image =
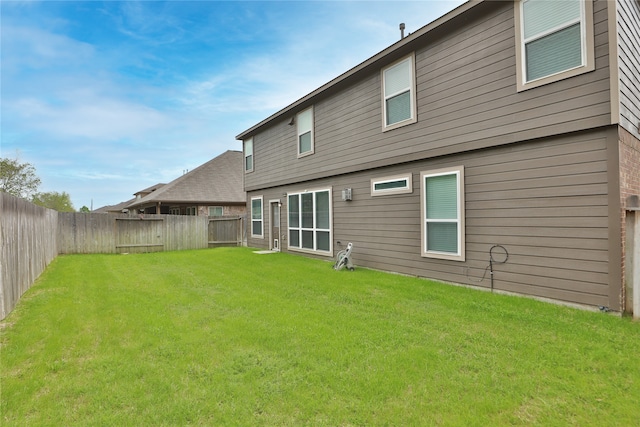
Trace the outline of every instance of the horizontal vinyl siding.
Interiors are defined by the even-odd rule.
[[[637,1],[629,0],[618,0],[618,31],[619,51],[620,107],[620,124],[631,134],[640,139],[640,98],[640,5]]]
[[[611,122],[607,18],[606,3],[594,2],[596,71],[518,93],[516,89],[516,68],[513,5],[509,2],[493,2],[489,13],[423,41],[421,47],[416,50],[417,102],[418,123],[382,133],[381,83],[379,70],[362,76],[360,81],[329,97],[315,103],[315,154],[297,159],[295,127],[287,125],[289,119],[273,123],[273,127],[254,136],[255,172],[246,175],[246,188],[250,190],[297,182],[393,164],[445,155],[607,125]]]
[[[486,288],[490,286],[489,276],[479,282],[489,261],[489,250],[495,244],[503,245],[510,255],[506,264],[494,264],[494,289],[590,305],[609,306],[609,285],[606,137],[605,131],[591,131],[439,158],[419,161],[266,190],[249,194],[249,197],[263,194],[265,202],[273,198],[282,200],[282,230],[286,230],[286,192],[329,187],[333,188],[333,231],[334,253],[350,242],[354,243],[353,258],[356,266],[368,267]],[[465,166],[466,230],[466,262],[461,262],[420,257],[420,172],[459,165]],[[372,197],[370,193],[370,179],[411,172],[413,179],[413,193]],[[341,191],[345,188],[352,188],[353,201],[341,201]],[[249,241],[250,245],[266,247],[267,242]],[[496,260],[500,260],[501,252],[495,252]],[[283,251],[287,250],[286,240],[282,245]]]

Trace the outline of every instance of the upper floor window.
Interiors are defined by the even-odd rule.
[[[245,172],[248,172],[253,171],[253,138],[250,138],[244,141],[244,150],[245,168]]]
[[[298,113],[296,121],[297,125],[298,157],[314,153],[314,142],[313,119],[313,107],[308,109]]]
[[[390,130],[416,121],[415,94],[414,56],[412,55],[401,60],[382,70],[383,112],[383,130]]]
[[[580,74],[594,69],[593,14],[593,6],[591,0],[564,0],[560,1],[538,0],[521,0],[515,11],[518,66],[518,89],[523,90]]]

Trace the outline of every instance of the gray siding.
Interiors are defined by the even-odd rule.
[[[254,136],[255,171],[245,175],[245,189],[250,190],[314,179],[388,165],[479,149],[610,124],[610,100],[608,30],[606,2],[594,2],[596,71],[519,93],[516,89],[516,66],[513,4],[509,2],[491,2],[477,13],[469,13],[465,26],[453,21],[452,26],[422,39],[416,47],[417,102],[418,122],[389,132],[381,132],[381,102],[379,69],[362,76],[359,81],[315,103],[315,154],[297,159],[295,126],[288,126],[289,118],[273,123],[272,127]]]
[[[268,199],[282,200],[282,231],[286,233],[287,200],[283,193],[311,188],[331,187],[333,191],[333,231],[334,253],[350,241],[354,244],[354,260],[357,265],[482,287],[490,287],[489,277],[478,282],[488,264],[490,247],[497,243],[503,245],[509,252],[508,263],[495,266],[495,289],[583,304],[617,307],[619,302],[610,299],[609,269],[613,266],[619,268],[619,259],[610,259],[608,236],[607,132],[616,132],[611,128],[544,139],[527,143],[518,143],[472,153],[464,153],[338,176],[307,183],[277,187],[249,193],[247,197],[263,195],[265,202],[265,231],[268,226]],[[466,262],[421,258],[420,253],[420,171],[459,165],[465,166],[466,224]],[[410,194],[374,197],[370,196],[370,179],[403,173],[412,173],[414,191]],[[353,201],[343,202],[340,193],[343,188],[353,188]],[[249,246],[266,248],[268,244],[266,232],[265,239],[249,239]],[[286,240],[282,245],[283,251],[287,250]]]
[[[640,138],[640,87],[640,3],[633,0],[618,0],[618,30],[620,105],[620,125],[637,138]]]

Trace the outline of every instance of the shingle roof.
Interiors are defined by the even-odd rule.
[[[117,204],[115,205],[109,205],[98,208],[92,211],[92,213],[103,213],[116,212],[120,212],[124,209],[130,204],[135,201],[135,198]]]
[[[134,195],[136,195],[144,193],[150,193],[166,185],[165,183],[159,183],[142,190],[137,191],[139,192],[134,193]]]
[[[243,188],[243,152],[229,150],[210,161],[183,175],[146,196],[129,204],[129,208],[146,204],[150,202],[169,202],[180,203],[184,202],[223,203],[246,203],[246,197]]]

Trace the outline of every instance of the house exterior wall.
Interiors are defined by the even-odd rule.
[[[332,252],[308,255],[327,259],[350,242],[354,242],[354,260],[357,265],[489,288],[489,278],[479,281],[489,262],[489,250],[497,243],[508,249],[508,262],[495,267],[494,289],[576,303],[609,307],[618,311],[624,306],[625,200],[630,195],[640,195],[639,83],[640,69],[640,2],[629,0],[613,2],[593,1],[595,71],[518,92],[513,2],[484,2],[451,19],[435,30],[377,61],[376,66],[337,88],[329,87],[323,94],[294,103],[291,110],[243,134],[253,138],[253,171],[244,175],[249,206],[253,197],[263,198],[264,237],[248,239],[248,246],[269,248],[269,201],[282,201],[280,248],[287,252],[287,193],[328,188],[332,190]],[[464,171],[466,257],[463,262],[421,257],[420,172],[463,165]],[[382,131],[381,68],[409,54],[415,54],[417,122],[386,132]],[[290,118],[312,105],[314,113],[314,154],[298,158],[295,126]],[[410,173],[414,185],[411,193],[371,197],[371,179]],[[341,201],[341,189],[352,188],[353,201]]]
[[[241,216],[246,214],[247,208],[245,204],[239,205],[215,204],[211,204],[207,205],[202,205],[198,206],[198,216],[209,216],[209,207],[219,206],[223,206],[223,216]]]
[[[381,131],[381,83],[380,70],[384,64],[338,92],[313,104],[315,116],[315,153],[298,159],[296,148],[296,127],[289,125],[289,116],[253,136],[254,156],[254,171],[245,175],[245,189],[250,190],[352,172],[359,170],[489,147],[524,140],[611,124],[607,2],[594,2],[595,48],[596,71],[517,93],[514,18],[514,4],[510,2],[489,2],[477,13],[469,13],[463,25],[455,20],[450,26],[411,45],[403,54],[416,53],[417,123],[387,132]]]
[[[281,249],[287,252],[287,192],[303,191],[307,188],[331,188],[333,205],[333,245],[335,253],[351,241],[354,245],[353,258],[356,265],[482,287],[490,287],[489,276],[479,282],[489,262],[489,249],[499,243],[509,252],[507,263],[494,266],[494,289],[582,304],[619,308],[620,283],[609,283],[611,267],[619,269],[620,259],[611,259],[609,251],[608,162],[607,141],[615,136],[616,126],[601,129],[516,143],[475,152],[462,153],[321,179],[310,182],[277,187],[248,193],[248,198],[262,196],[264,201],[278,199],[282,202],[281,229]],[[420,172],[460,165],[465,167],[466,231],[466,260],[462,262],[420,257]],[[406,173],[413,176],[413,191],[408,194],[371,196],[370,179]],[[249,246],[268,248],[268,233],[263,239],[249,238]],[[341,201],[341,191],[352,187],[353,201]],[[268,202],[263,205],[265,231],[269,226]]]
[[[635,138],[640,139],[640,83],[640,3],[633,0],[617,0],[618,51],[620,104],[620,125]]]

